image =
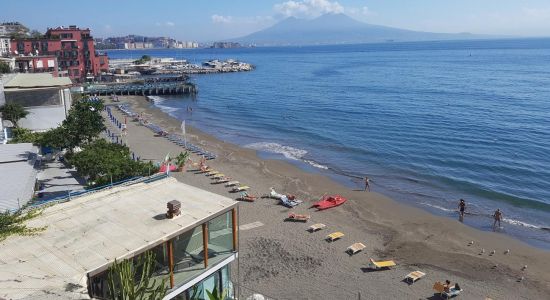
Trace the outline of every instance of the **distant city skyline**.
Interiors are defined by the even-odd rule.
[[[18,21],[30,28],[43,32],[49,27],[75,25],[92,29],[92,36],[99,37],[123,36],[130,34],[149,36],[167,36],[182,40],[206,42],[239,37],[268,27],[289,16],[301,18],[313,18],[325,13],[344,13],[360,21],[375,24],[414,30],[447,33],[469,32],[473,33],[531,37],[542,36],[550,36],[550,0],[470,0],[454,1],[428,0],[419,1],[399,0],[341,0],[337,1],[321,0],[265,0],[260,1],[246,0],[174,1],[131,1],[127,0],[113,1],[100,0],[91,2],[70,1],[62,0],[52,2],[44,1],[27,0],[3,2],[0,17],[0,22]]]

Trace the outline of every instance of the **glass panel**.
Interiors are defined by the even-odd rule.
[[[181,285],[204,270],[204,258],[203,247],[202,226],[197,226],[196,228],[181,235],[173,239],[174,270],[174,280],[176,286]]]
[[[208,243],[209,261],[209,265],[214,265],[227,257],[233,253],[233,241],[232,222],[231,213],[230,211],[213,219],[208,222]]]
[[[110,298],[110,296],[107,277],[108,277],[108,272],[106,271],[104,272],[96,275],[90,278],[89,283],[92,297],[101,299],[105,299]]]
[[[228,264],[227,266],[225,266],[220,270],[221,274],[221,289],[222,291],[226,291],[226,295],[227,295],[226,299],[234,299],[234,292],[233,287],[230,276],[231,276],[230,272],[230,268]]]
[[[170,276],[169,264],[168,251],[166,243],[162,243],[151,250],[154,256],[154,260],[153,264],[151,280],[156,280],[155,285],[161,284],[163,279],[165,280],[165,286],[170,288],[170,281],[169,274]]]

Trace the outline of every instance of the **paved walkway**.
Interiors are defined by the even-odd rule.
[[[49,162],[44,162],[38,175],[38,181],[42,186],[41,191],[44,193],[40,200],[65,195],[70,191],[83,189],[85,185],[84,181],[80,178],[78,176],[75,169],[69,168],[61,162],[56,160]]]

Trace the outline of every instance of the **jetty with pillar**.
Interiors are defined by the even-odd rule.
[[[106,85],[92,85],[84,89],[84,94],[97,95],[99,96],[104,95],[108,96],[111,95],[144,95],[142,96],[151,95],[164,95],[187,94],[196,94],[198,91],[196,87],[193,83],[175,81],[171,82],[160,81],[156,82],[148,81],[149,82],[135,83],[114,84]]]

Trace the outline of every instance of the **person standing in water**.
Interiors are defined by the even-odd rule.
[[[370,180],[366,175],[365,178],[365,186],[364,191],[369,191],[370,193]]]
[[[493,227],[493,231],[497,230],[496,229],[496,225],[498,221],[498,226],[500,229],[501,225],[501,221],[503,217],[503,215],[499,208],[494,212],[493,216],[494,220]]]
[[[462,221],[463,221],[466,205],[465,201],[464,199],[460,199],[458,206],[459,210],[459,220]]]

